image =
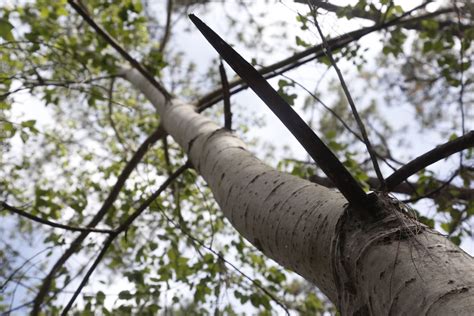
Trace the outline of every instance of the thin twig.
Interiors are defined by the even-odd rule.
[[[113,92],[115,80],[115,78],[111,78],[108,93],[108,116],[110,124],[115,134],[118,141],[126,151],[130,149],[128,147],[121,135],[115,123],[113,116]]]
[[[196,243],[203,248],[215,255],[219,259],[229,266],[246,279],[250,281],[252,284],[263,292],[269,297],[285,311],[287,315],[290,315],[288,310],[286,306],[268,290],[237,267],[218,252],[211,247],[206,245],[203,241],[191,235],[187,230],[183,228],[169,217],[161,208],[159,208],[160,212],[166,219],[169,222],[175,227],[181,230],[181,232],[185,235],[192,241]]]
[[[0,207],[11,212],[39,223],[45,225],[66,230],[78,232],[85,232],[104,233],[109,234],[113,233],[113,230],[107,229],[101,229],[89,227],[77,227],[63,224],[54,222],[38,217],[16,207],[12,206],[8,204],[4,201],[0,202]]]
[[[107,31],[96,23],[90,16],[82,6],[78,4],[73,0],[68,0],[68,2],[74,9],[79,15],[81,15],[86,22],[108,43],[126,60],[138,71],[159,91],[164,95],[165,99],[169,100],[171,96],[167,90],[153,77],[148,70],[147,70],[120,45]]]
[[[303,85],[290,77],[286,75],[282,74],[281,75],[281,76],[289,80],[294,84],[300,87],[301,88],[307,93],[315,100],[322,105],[324,109],[325,109],[333,115],[344,127],[348,131],[352,134],[359,140],[362,142],[364,142],[361,136],[350,127],[339,114],[334,111],[331,107],[325,104],[322,100]]]
[[[287,76],[283,74],[281,76],[289,80],[304,90],[309,94],[327,110],[334,116],[335,116],[338,121],[340,121],[343,126],[359,140],[363,143],[365,143],[361,136],[351,129],[343,119],[332,109],[328,106],[319,98],[300,83]],[[401,164],[401,163],[395,160],[389,155],[389,157],[385,157],[380,154],[375,150],[375,154],[388,166],[394,171],[397,169],[388,161],[389,159],[396,162],[396,163]],[[380,134],[379,136],[385,144],[386,149],[388,153],[390,153],[388,145]],[[374,185],[373,188],[381,186],[379,180],[377,182],[378,183],[375,187]],[[411,186],[413,185],[406,180],[407,185]],[[417,190],[413,187],[412,187],[415,194]],[[379,132],[374,129],[377,133]]]
[[[421,196],[410,199],[403,200],[402,202],[405,203],[413,203],[425,198],[431,198],[436,195],[442,190],[448,186],[450,185],[450,184],[459,173],[459,170],[458,170],[454,172],[452,176],[438,187],[435,189]]]
[[[360,117],[357,109],[345,81],[343,76],[333,56],[331,48],[328,44],[326,39],[320,27],[316,16],[317,12],[315,11],[318,9],[309,3],[310,8],[313,14],[314,23],[320,36],[325,49],[326,56],[327,56],[336,72],[340,82],[345,95],[349,104],[362,136],[364,143],[366,146],[373,164],[374,169],[377,176],[381,184],[382,189],[386,188],[385,187],[385,181],[379,166],[375,152],[368,137],[365,126]]]
[[[26,302],[22,304],[9,309],[8,311],[2,312],[1,316],[6,315],[10,315],[11,313],[20,309],[28,307],[28,306],[33,304],[33,300]]]
[[[32,256],[28,258],[18,267],[11,273],[10,274],[0,286],[0,293],[3,293],[8,284],[20,270],[24,267],[31,261],[38,256],[47,251],[53,248],[51,245],[50,247],[46,247],[46,248],[36,253]]]
[[[168,0],[167,3],[167,11],[165,29],[163,36],[160,42],[159,52],[163,55],[164,53],[165,48],[169,40],[171,32],[171,22],[173,6],[173,0]]]
[[[459,32],[459,36],[460,46],[459,54],[460,62],[459,60],[460,68],[460,85],[459,100],[459,104],[461,115],[461,132],[463,136],[465,133],[465,116],[464,101],[463,103],[465,85],[464,80],[464,69],[463,65],[464,55],[464,51],[463,34],[461,31],[461,13],[457,5],[456,0],[453,0],[453,6],[455,10],[457,17],[458,22],[457,27]],[[461,150],[460,155],[460,168],[462,168],[463,162],[463,153]]]
[[[96,259],[89,269],[71,298],[66,306],[62,311],[61,315],[67,315],[84,286],[86,285],[90,277],[102,259],[105,255],[108,249],[117,236],[128,229],[135,219],[139,217],[158,197],[172,182],[186,170],[190,167],[190,163],[188,162],[182,166],[175,171],[150,197],[146,199],[132,215],[128,217],[126,221],[121,224],[105,241],[103,247],[100,252]]]
[[[386,179],[386,189],[390,191],[399,184],[410,177],[412,175],[432,164],[449,156],[457,152],[470,148],[474,146],[474,131],[470,131],[469,133],[440,145],[420,156],[411,161],[396,171]]]

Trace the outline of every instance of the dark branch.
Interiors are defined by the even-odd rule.
[[[470,132],[462,136],[438,146],[413,160],[396,171],[386,179],[386,187],[389,192],[395,187],[412,175],[432,164],[449,156],[455,153],[474,146],[474,131],[470,131]]]
[[[12,206],[3,201],[0,203],[0,207],[11,212],[39,223],[45,225],[66,230],[80,232],[86,232],[105,233],[109,234],[113,232],[112,230],[108,229],[101,229],[89,227],[76,227],[58,223],[54,222],[38,217],[18,208]]]
[[[368,137],[365,126],[360,117],[357,109],[345,81],[341,71],[337,65],[337,63],[333,57],[331,48],[330,48],[322,31],[317,20],[316,13],[316,8],[310,6],[314,16],[314,23],[325,47],[325,54],[329,59],[336,72],[338,77],[347,100],[349,104],[353,114],[362,136],[364,144],[365,144],[367,149],[375,171],[376,175],[383,187],[384,187],[384,179],[379,166],[375,152]]]
[[[68,2],[75,10],[79,15],[81,15],[86,22],[108,43],[126,60],[138,71],[156,88],[164,95],[166,99],[170,99],[172,97],[167,90],[153,77],[148,70],[147,70],[120,45],[107,31],[100,26],[93,20],[82,6],[78,4],[73,0],[68,0]]]
[[[256,69],[241,57],[235,50],[199,19],[192,14],[188,16],[196,26],[221,56],[233,69],[252,89],[266,104],[295,137],[323,171],[336,185],[341,192],[352,205],[360,209],[368,209],[368,197],[357,182],[337,158],[306,123],[301,118],[293,109],[271,86]]]
[[[117,236],[128,229],[135,219],[139,217],[158,197],[172,182],[186,170],[191,166],[189,162],[179,168],[171,175],[168,178],[152,195],[142,203],[138,209],[123,223],[107,238],[99,254],[94,262],[87,272],[83,279],[66,306],[62,311],[61,315],[67,315],[73,304],[83,288],[87,283],[90,277],[94,271],[105,255],[110,246]]]
[[[450,185],[450,184],[459,173],[459,170],[456,170],[450,178],[435,189],[421,196],[401,201],[404,203],[413,203],[425,198],[430,198],[437,195],[445,188]]]
[[[380,22],[382,16],[381,16],[380,12],[375,12],[371,13],[361,9],[352,7],[353,8],[344,7],[336,5],[326,2],[319,0],[294,0],[295,2],[307,4],[309,2],[312,4],[329,12],[336,13],[346,13],[345,15],[349,17],[354,17],[373,21],[377,23]],[[441,15],[455,12],[455,8],[447,7],[447,8],[443,8],[433,12],[425,14],[422,19],[418,18],[414,19],[408,23],[404,23],[402,27],[409,30],[414,30],[421,31],[426,30],[421,22],[422,20],[427,19],[434,18]],[[444,21],[439,21],[439,27],[443,29],[456,23],[448,19]],[[460,25],[462,30],[470,26],[468,25]],[[433,1],[428,1],[424,4],[426,4]]]
[[[219,67],[220,74],[222,85],[223,96],[224,106],[224,121],[225,119],[224,126],[225,128],[230,131],[232,130],[232,116],[230,98],[229,84],[223,63],[221,60]]]
[[[159,50],[161,54],[163,54],[167,43],[168,43],[171,33],[171,22],[173,7],[173,0],[168,0],[167,3],[167,11],[165,28],[163,36],[160,42],[160,45]]]
[[[426,196],[421,197],[424,198],[433,198],[442,197],[446,199],[455,199],[466,200],[468,201],[474,199],[474,189],[465,188],[459,187],[452,185],[445,185],[446,181],[434,180],[438,187],[445,190],[437,190]],[[404,194],[408,195],[412,195],[421,188],[419,184],[411,182],[406,181],[399,184],[393,188],[390,192]],[[316,175],[309,176],[310,181],[326,187],[335,187],[331,180],[327,178]],[[373,177],[369,177],[366,181],[370,188],[375,189],[379,187],[380,183],[377,178]],[[414,200],[419,198],[415,198]]]
[[[118,195],[131,173],[142,159],[150,147],[167,133],[159,126],[140,146],[122,171],[111,191],[101,207],[87,227],[94,227],[101,221],[118,196]],[[34,306],[32,312],[33,315],[38,315],[42,304],[47,294],[56,273],[64,264],[80,247],[82,243],[88,235],[88,232],[82,232],[71,244],[64,254],[59,258],[53,266],[48,274],[44,279],[39,291],[34,300]]]
[[[427,3],[425,3],[407,12],[384,23],[364,28],[347,33],[327,41],[332,50],[336,50],[342,48],[355,41],[371,33],[385,29],[395,25],[404,25],[415,20],[423,20],[426,15],[422,15],[409,19],[402,20]],[[323,44],[320,44],[305,50],[285,59],[266,67],[261,68],[259,72],[265,79],[269,79],[275,77],[309,62],[324,56],[323,48]],[[197,104],[199,113],[211,106],[222,100],[222,89],[220,88],[209,93],[200,99]],[[232,95],[248,88],[248,86],[241,78],[229,83],[230,93]]]
[[[377,22],[381,16],[379,12],[373,13],[367,12],[364,10],[357,8],[349,8],[336,5],[331,3],[318,0],[294,0],[295,3],[309,4],[325,10],[330,12],[339,13],[347,12],[347,16],[371,20]]]

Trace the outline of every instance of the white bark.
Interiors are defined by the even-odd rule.
[[[408,219],[391,204],[386,202],[384,216],[371,222],[365,221],[346,208],[347,202],[338,192],[275,170],[261,162],[246,150],[243,142],[208,119],[196,113],[193,106],[175,101],[165,105],[163,96],[136,71],[124,71],[124,77],[140,90],[157,109],[167,132],[176,140],[188,154],[195,168],[207,182],[226,217],[239,232],[266,255],[317,285],[338,307],[342,315],[474,315],[474,262],[471,257],[439,234]]]

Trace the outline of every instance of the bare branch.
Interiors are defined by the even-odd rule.
[[[172,97],[167,90],[153,77],[148,70],[147,70],[120,45],[109,33],[95,22],[90,16],[83,6],[77,3],[73,0],[68,0],[68,2],[74,9],[78,14],[82,16],[85,21],[108,43],[126,60],[138,71],[157,89],[162,93],[167,100],[168,100]]]
[[[167,43],[168,43],[171,33],[171,21],[173,6],[173,0],[168,0],[167,3],[167,14],[166,19],[165,30],[162,38],[160,42],[159,53],[163,54]]]
[[[461,132],[463,136],[466,130],[465,127],[465,119],[464,96],[465,87],[464,76],[464,69],[463,65],[464,57],[464,53],[465,47],[463,39],[463,34],[461,31],[461,14],[460,10],[457,5],[456,0],[453,0],[453,4],[457,17],[457,28],[459,32],[459,40],[460,44],[459,53],[460,75],[460,85],[459,98],[458,100],[460,109],[461,117]],[[460,152],[460,167],[462,167],[463,161],[463,154],[464,153]]]
[[[258,71],[244,59],[229,45],[197,17],[192,14],[188,16],[209,42],[238,75],[246,81],[252,89],[289,130],[312,158],[328,177],[333,181],[344,196],[355,208],[362,212],[371,211],[369,199],[358,183],[339,160],[314,132],[285,100],[278,94]]]
[[[220,74],[222,85],[223,96],[224,106],[224,118],[225,120],[224,127],[230,131],[232,130],[232,116],[230,98],[229,84],[228,81],[224,66],[221,59],[221,61],[219,67]]]
[[[58,223],[50,221],[34,215],[18,208],[12,206],[8,204],[4,201],[0,202],[0,207],[11,212],[39,223],[45,225],[66,230],[80,232],[89,232],[102,233],[111,234],[113,231],[109,229],[101,229],[89,227],[76,227],[68,225]]]
[[[435,148],[416,158],[396,171],[386,179],[386,188],[389,192],[395,187],[412,175],[432,164],[449,156],[455,153],[474,146],[474,131],[470,131],[470,132],[462,136],[438,146]]]

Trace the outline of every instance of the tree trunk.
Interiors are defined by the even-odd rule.
[[[369,220],[361,218],[347,206],[347,202],[339,192],[275,170],[260,161],[245,149],[244,143],[232,134],[196,112],[194,107],[176,100],[166,103],[163,95],[135,70],[128,70],[123,73],[124,78],[140,90],[157,109],[166,130],[187,153],[196,170],[208,184],[226,217],[242,235],[266,255],[285,267],[291,269],[319,287],[344,315],[474,315],[474,259],[438,233],[404,215],[399,205],[383,198],[383,212],[379,218]]]

